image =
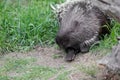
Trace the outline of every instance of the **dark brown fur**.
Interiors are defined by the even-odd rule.
[[[102,11],[100,11],[97,7],[93,6],[89,5],[91,4],[83,3],[80,2],[75,4],[71,7],[63,14],[62,18],[58,16],[60,25],[60,27],[56,37],[56,43],[67,52],[68,56],[72,54],[72,57],[66,57],[66,60],[70,61],[74,59],[73,56],[74,56],[79,52],[88,52],[90,47],[92,44],[88,46],[85,46],[81,48],[80,45],[85,42],[83,41],[90,40],[94,36],[97,31],[98,35],[98,36],[104,33],[107,33],[108,32],[107,28],[104,28],[104,31],[102,27],[105,23],[106,25],[107,19],[106,15],[104,15]],[[95,41],[96,41],[99,39],[97,38]]]

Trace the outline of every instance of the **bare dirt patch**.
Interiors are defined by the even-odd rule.
[[[68,79],[71,80],[89,80],[91,79],[89,78],[93,78],[91,80],[94,80],[94,78],[90,75],[86,73],[88,72],[84,72],[87,70],[83,70],[87,68],[85,68],[81,71],[81,69],[78,69],[82,66],[81,65],[84,67],[84,66],[87,67],[95,65],[96,67],[96,61],[99,60],[100,57],[97,55],[89,53],[83,54],[79,54],[77,55],[75,60],[71,62],[67,62],[64,60],[65,54],[63,51],[53,48],[55,47],[51,47],[47,48],[49,47],[41,48],[43,47],[39,47],[30,52],[24,53],[10,53],[3,56],[0,62],[5,63],[3,62],[7,59],[5,58],[20,58],[22,59],[30,57],[35,58],[36,60],[33,64],[33,65],[37,65],[50,67],[57,68],[64,68],[65,71],[70,71],[69,76],[68,74]],[[49,80],[56,80],[57,76],[61,73],[63,72],[59,72],[59,73],[50,78]],[[9,73],[9,75],[13,75],[15,73],[10,72],[12,73]]]

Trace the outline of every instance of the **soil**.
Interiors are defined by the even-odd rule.
[[[51,67],[56,68],[64,67],[65,69],[65,70],[69,71],[73,71],[68,75],[69,80],[98,80],[93,76],[89,75],[79,70],[78,69],[80,65],[89,66],[91,66],[96,65],[97,67],[97,62],[96,64],[97,60],[99,60],[101,57],[98,55],[94,55],[97,53],[93,53],[91,52],[83,54],[79,53],[76,57],[74,61],[70,62],[66,62],[64,58],[65,56],[65,55],[64,51],[57,49],[56,49],[53,47],[47,47],[41,48],[43,47],[38,47],[36,48],[32,51],[24,53],[15,53],[17,52],[11,53],[4,55],[4,57],[19,58],[23,58],[32,57],[38,60],[33,64],[36,65],[47,66]],[[49,79],[50,80],[55,80],[56,78],[59,74],[59,73]],[[4,64],[4,62],[0,61],[0,65]],[[14,74],[13,72],[12,76]]]

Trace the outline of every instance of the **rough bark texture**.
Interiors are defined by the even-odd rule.
[[[98,8],[102,10],[100,11],[102,11],[106,14],[115,19],[119,22],[120,22],[120,0],[66,0],[66,4],[68,2],[79,2],[83,1],[88,2],[95,6],[100,7]],[[62,4],[62,6],[63,6],[63,5]]]
[[[95,3],[94,0],[93,1],[95,5],[99,7],[104,13],[115,19],[119,22],[120,22],[120,0],[95,0]]]

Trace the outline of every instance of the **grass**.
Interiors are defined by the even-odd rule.
[[[43,45],[47,45],[54,44],[54,39],[58,26],[57,21],[54,17],[54,15],[50,7],[50,4],[54,4],[59,2],[61,1],[55,0],[4,0],[0,0],[0,52],[13,51],[28,50],[32,48],[34,47],[32,46],[38,45],[38,44],[42,46]]]
[[[120,24],[114,21],[111,23],[111,26],[113,26],[111,30],[109,31],[111,32],[110,35],[106,36],[104,36],[104,40],[101,41],[102,44],[99,46],[103,46],[107,48],[107,47],[111,47],[117,43],[117,37],[120,36]]]
[[[36,58],[30,57],[26,56],[28,57],[22,58],[16,58],[18,57],[12,58],[2,56],[4,57],[0,59],[0,61],[4,61],[4,62],[0,67],[0,80],[48,80],[55,77],[55,80],[68,80],[68,73],[69,75],[70,71],[66,70],[65,69],[61,67],[57,68],[46,66],[42,66],[42,64],[40,65],[36,64],[37,61]]]
[[[38,45],[42,46],[47,45],[51,45],[55,43],[54,40],[54,38],[56,34],[58,28],[58,24],[51,9],[50,8],[50,4],[55,4],[60,2],[64,0],[0,0],[0,54],[3,53],[5,53],[11,51],[24,51],[32,49],[34,46]],[[61,71],[61,69],[58,69],[44,66],[38,65],[37,66],[33,64],[33,63],[37,60],[33,58],[15,59],[13,58],[9,58],[5,60],[3,65],[1,66],[0,67],[0,80],[49,80],[49,78],[53,77],[53,76]],[[116,36],[120,36],[120,24],[115,21],[112,21],[111,24],[113,27],[113,28],[109,30],[111,31],[110,35],[105,35],[103,41],[102,39],[98,47],[94,48],[92,48],[92,50],[111,49],[111,47],[117,43],[117,41]],[[95,75],[97,71],[96,72],[96,67],[92,66],[92,67],[87,66],[89,67],[80,66],[80,70],[89,75]],[[68,80],[68,76],[69,72],[64,72],[57,76],[56,80]],[[62,56],[56,55],[51,56],[55,59],[59,58]],[[10,74],[14,74],[15,75],[10,75]]]
[[[113,27],[108,30],[110,30],[110,34],[107,34],[103,36],[105,37],[101,39],[99,45],[100,46],[94,46],[92,49],[91,47],[91,51],[101,51],[101,50],[105,51],[103,50],[107,51],[111,50],[112,47],[118,43],[117,38],[118,37],[120,36],[120,24],[116,21],[112,20],[110,25],[105,25],[103,26],[110,27],[108,26]],[[108,53],[103,53],[106,54]]]
[[[66,71],[66,72],[61,73],[63,74],[57,75],[59,76],[55,79],[58,80],[69,80],[68,77],[68,73],[69,75],[70,71]]]
[[[33,62],[34,62],[34,59],[31,58],[27,59],[19,59],[11,58],[7,58],[5,62],[4,63],[5,65],[1,67],[0,68],[0,75],[5,74],[5,73],[10,71],[12,70],[15,71],[13,70],[18,70],[19,68],[23,68],[24,66]]]
[[[10,51],[24,51],[32,49],[34,46],[39,45],[41,46],[46,45],[50,45],[55,43],[54,39],[58,28],[58,24],[56,18],[55,18],[53,13],[50,7],[50,4],[54,4],[59,3],[64,0],[27,0],[0,0],[0,52],[3,53]],[[111,31],[111,33],[109,36],[105,36],[104,40],[101,41],[100,44],[99,48],[111,48],[115,43],[116,45],[117,39],[116,41],[116,36],[120,35],[120,31],[119,29],[120,25],[116,22],[111,22],[112,26],[114,26]]]
[[[37,61],[33,58],[28,58],[22,59],[24,58],[17,59],[7,58],[9,59],[5,59],[4,65],[1,67],[0,68],[0,80],[48,80],[48,78],[49,78],[56,74],[60,69],[52,68],[44,66],[36,65],[36,67],[33,63]]]
[[[29,69],[31,70],[29,70],[23,74],[24,75],[17,77],[19,76],[12,78],[15,80],[48,80],[48,78],[52,77],[52,75],[57,73],[57,70],[53,68],[46,67],[38,66],[34,66]]]
[[[97,70],[98,70],[96,65],[88,66],[84,65],[80,65],[78,68],[78,70],[79,70],[86,74],[90,76],[95,76],[97,72]]]

